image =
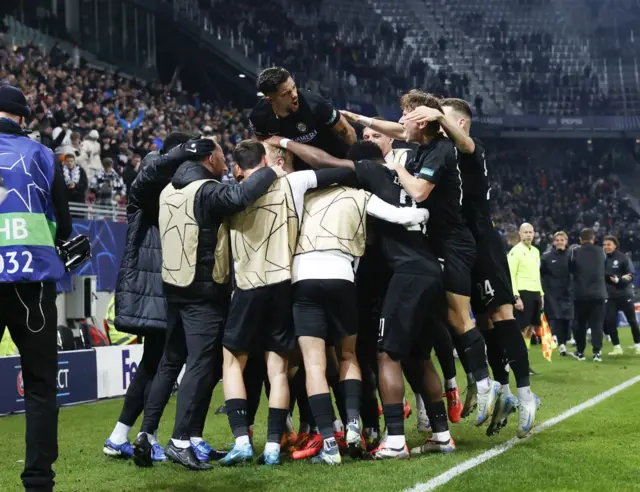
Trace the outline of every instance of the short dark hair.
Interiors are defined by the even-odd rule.
[[[400,106],[403,111],[412,111],[420,106],[424,106],[436,109],[444,114],[439,99],[435,96],[418,89],[413,89],[400,97]],[[434,136],[438,134],[440,130],[440,126],[437,121],[427,122],[426,133],[429,136]]]
[[[113,167],[114,163],[113,159],[108,157],[103,159],[102,160],[102,165],[108,167]]]
[[[580,235],[580,239],[584,241],[593,241],[595,238],[595,233],[593,229],[591,228],[585,228],[581,230]]]
[[[167,136],[163,143],[160,153],[164,154],[170,151],[174,148],[185,143],[193,137],[187,133],[183,132],[173,132]]]
[[[441,100],[441,107],[450,107],[455,111],[460,113],[470,119],[473,117],[473,113],[471,107],[468,102],[462,99],[456,98],[446,98]]]
[[[238,143],[233,151],[233,158],[235,163],[243,170],[248,170],[257,167],[263,160],[266,155],[266,151],[264,146],[260,141],[254,140],[244,140]]]
[[[614,243],[617,248],[619,245],[619,241],[617,238],[617,237],[610,235],[604,237],[603,242],[606,241],[610,241]]]
[[[273,68],[268,68],[262,71],[258,78],[257,85],[260,92],[267,94],[276,93],[281,85],[291,77],[290,73],[285,69],[281,67],[271,67]]]
[[[384,158],[382,151],[378,145],[373,142],[361,140],[351,146],[348,151],[346,157],[347,159],[355,162],[363,160],[380,160]]]

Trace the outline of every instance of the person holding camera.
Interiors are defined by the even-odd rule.
[[[68,238],[73,229],[67,199],[67,187],[60,168],[55,162],[53,152],[43,145],[30,139],[23,129],[30,112],[25,96],[19,89],[9,85],[0,85],[0,173],[4,182],[4,199],[0,204],[0,339],[6,325],[20,353],[25,396],[26,418],[26,453],[24,470],[21,476],[24,487],[29,491],[52,491],[55,474],[51,468],[58,455],[57,432],[58,423],[57,392],[57,332],[56,283],[65,273],[65,265],[58,255],[56,244]]]

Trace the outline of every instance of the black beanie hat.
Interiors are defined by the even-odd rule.
[[[31,112],[24,95],[18,88],[7,84],[0,85],[0,112],[5,112],[16,116],[20,116],[26,118],[30,117]]]

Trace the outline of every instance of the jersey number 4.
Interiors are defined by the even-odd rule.
[[[495,292],[491,285],[489,280],[485,280],[484,283],[484,287],[482,283],[477,283],[476,285],[480,292],[480,296],[482,300],[490,299],[494,297]]]

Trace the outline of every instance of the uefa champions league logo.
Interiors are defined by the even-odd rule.
[[[22,374],[22,370],[18,373],[17,380],[17,388],[18,394],[22,397],[24,397],[24,383]]]

